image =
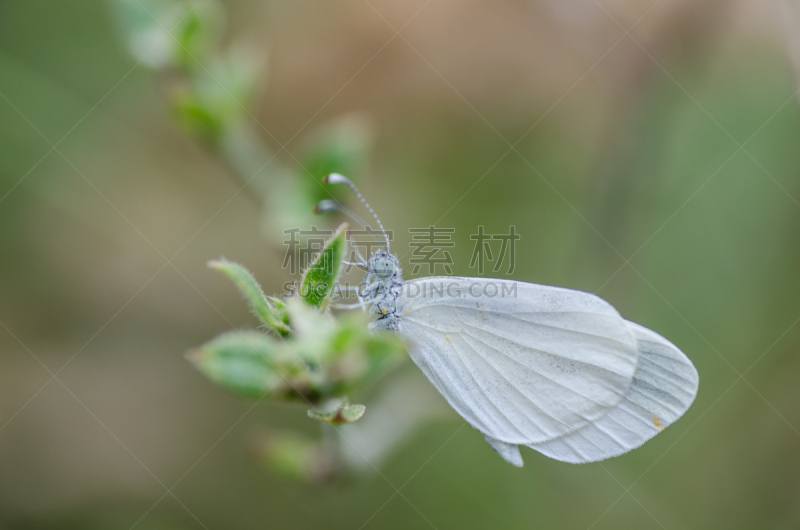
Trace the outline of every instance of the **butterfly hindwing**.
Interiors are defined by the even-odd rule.
[[[579,463],[596,461],[620,455],[640,446],[682,416],[694,400],[699,382],[698,374],[691,362],[677,347],[653,331],[632,322],[627,322],[637,340],[639,359],[633,382],[624,399],[606,415],[591,424],[565,436],[529,446],[549,457],[568,462]]]

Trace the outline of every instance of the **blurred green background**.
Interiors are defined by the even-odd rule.
[[[272,1],[228,0],[218,12],[224,46],[244,41],[262,66],[247,123],[276,159],[244,190],[216,151],[185,132],[169,103],[172,76],[132,57],[113,5],[105,1],[1,0],[0,10],[0,529],[362,528],[664,528],[800,528],[800,303],[800,117],[788,47],[800,25],[772,2],[741,1],[505,0],[495,2],[424,0]],[[343,120],[369,132],[368,149],[353,176],[405,253],[411,227],[455,227],[454,274],[476,275],[468,265],[478,224],[497,234],[514,224],[521,237],[512,278],[597,292],[631,319],[653,328],[681,347],[700,370],[700,394],[683,419],[637,451],[611,461],[574,467],[523,449],[523,470],[504,463],[453,411],[415,431],[374,470],[329,487],[304,485],[271,473],[248,449],[266,428],[294,428],[316,437],[319,428],[299,405],[242,402],[209,385],[183,358],[183,352],[228,329],[255,325],[234,288],[204,264],[224,254],[253,270],[267,293],[279,292],[291,276],[283,269],[283,231],[298,220],[276,207],[297,200],[271,184],[279,166],[313,195],[325,164],[306,172],[298,164],[313,158],[314,139]],[[399,375],[428,384],[409,361]],[[335,227],[334,219],[319,218],[319,226]],[[259,189],[271,195],[260,208]]]

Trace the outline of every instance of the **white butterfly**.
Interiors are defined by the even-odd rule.
[[[591,293],[509,280],[453,277],[427,277],[404,282],[397,257],[389,253],[387,236],[387,250],[380,249],[358,264],[367,270],[358,292],[360,302],[378,316],[374,328],[394,330],[406,339],[411,358],[456,411],[477,430],[504,459],[517,467],[523,465],[518,445],[527,446],[557,460],[574,463],[593,462],[626,453],[647,441],[682,416],[695,398],[699,379],[692,362],[674,345],[651,330],[622,318],[611,305]],[[326,181],[346,183],[362,198],[349,179],[334,173]]]

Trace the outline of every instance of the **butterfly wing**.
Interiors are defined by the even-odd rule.
[[[594,422],[570,434],[545,442],[528,446],[552,458],[573,463],[591,462],[620,455],[640,446],[682,416],[692,403],[697,392],[699,380],[698,374],[691,362],[677,347],[656,333],[635,323],[627,322],[636,337],[639,354],[639,362],[631,385],[622,401],[607,414]]]
[[[408,340],[410,356],[454,409],[498,447],[507,450],[506,445],[543,443],[575,431],[594,422],[622,401],[632,382],[638,356],[635,337],[624,319],[606,302],[591,294],[566,289],[512,281],[474,278],[430,277],[406,282],[397,310],[400,316],[398,332]]]

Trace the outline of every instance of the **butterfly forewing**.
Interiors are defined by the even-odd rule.
[[[637,348],[633,333],[614,308],[594,295],[572,290],[519,282],[473,278],[431,277],[406,282],[403,293],[398,301],[399,331],[408,340],[411,357],[452,406],[472,425],[490,437],[511,444],[536,444],[564,436],[597,420],[622,401],[632,381],[637,362]]]

